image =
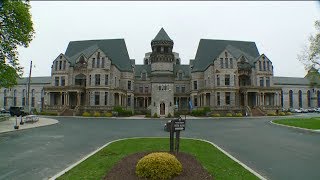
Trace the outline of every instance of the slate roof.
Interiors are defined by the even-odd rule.
[[[190,66],[188,65],[174,65],[174,75],[176,75],[176,74],[179,70],[183,71],[184,75],[184,77],[190,77],[191,70],[190,72]]]
[[[40,77],[31,77],[30,82],[30,84],[50,84],[51,82],[51,76],[42,76]],[[28,82],[28,77],[23,77],[18,79],[17,80],[17,84],[20,85],[26,85]]]
[[[152,41],[172,41],[168,35],[162,27],[161,29],[156,36]]]
[[[144,69],[146,71],[148,76],[151,74],[151,65],[135,65],[135,77],[141,77],[141,74]]]
[[[273,78],[273,83],[276,85],[310,85],[310,81],[306,78],[292,77],[275,77],[277,76],[271,78]]]
[[[234,56],[237,57],[237,58],[244,54],[252,66],[256,58],[260,56],[259,52],[256,46],[255,42],[245,41],[222,40],[206,39],[201,39],[199,43],[196,55],[194,62],[194,66],[192,69],[193,72],[200,71],[204,71],[212,62],[213,64],[213,59],[217,58],[221,53],[222,51],[226,49]]]
[[[71,66],[74,66],[76,60],[79,56],[83,54],[87,58],[89,57],[98,49],[102,50],[111,60],[111,63],[115,65],[120,71],[127,71],[131,72],[132,70],[131,63],[127,49],[124,39],[105,39],[101,40],[92,40],[74,41],[70,41],[66,50],[65,54],[68,58],[69,63],[70,62]]]

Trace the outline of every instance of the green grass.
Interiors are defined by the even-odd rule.
[[[123,140],[112,143],[75,167],[57,179],[63,180],[62,179],[102,179],[112,167],[119,161],[126,156],[137,152],[152,151],[168,151],[169,147],[169,138],[141,138],[137,139],[133,139]],[[185,139],[181,139],[180,144],[180,151],[194,155],[215,179],[244,179],[248,180],[253,179],[258,179],[257,177],[210,144],[206,142],[195,140]]]
[[[311,118],[295,118],[285,119],[275,120],[273,121],[274,123],[286,125],[291,126],[303,128],[315,130],[320,129],[320,117],[315,117]]]

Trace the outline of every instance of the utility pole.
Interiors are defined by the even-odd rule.
[[[27,95],[27,103],[28,113],[30,113],[30,104],[29,101],[30,103],[29,99],[30,87],[30,83],[32,68],[32,60],[30,64],[30,69],[28,82]]]

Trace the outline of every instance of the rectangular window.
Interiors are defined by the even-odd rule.
[[[128,90],[131,90],[131,81],[128,81],[127,87],[128,85]]]
[[[143,86],[141,84],[139,87],[139,92],[142,93],[143,93]]]
[[[222,70],[223,66],[223,58],[220,58],[220,67]]]
[[[100,92],[95,92],[95,105],[100,105]]]
[[[14,104],[14,106],[17,106],[17,97],[15,97],[13,98]]]
[[[142,73],[141,78],[143,79],[141,80],[146,80],[146,73]]]
[[[230,75],[225,75],[225,85],[228,86],[230,85]]]
[[[95,85],[100,85],[100,74],[95,74]]]
[[[95,58],[92,58],[92,68],[95,68]]]
[[[270,65],[268,60],[267,63],[267,70],[270,71],[270,66],[269,68]]]
[[[61,86],[65,86],[65,77],[63,75],[61,78]]]
[[[198,97],[194,96],[194,105],[196,108],[198,101],[197,103],[197,98]]]
[[[66,68],[66,61],[63,61],[63,70],[67,69]]]
[[[230,92],[226,92],[225,95],[225,101],[226,105],[230,105],[230,95],[231,93]]]
[[[55,64],[55,71],[57,71],[58,67],[58,61],[56,61]]]
[[[147,86],[143,87],[145,88],[145,93],[148,93],[149,91],[149,87]]]
[[[105,85],[108,85],[109,79],[109,75],[106,74],[105,77]]]
[[[91,86],[92,78],[90,74],[89,77],[89,86]]]
[[[59,86],[59,77],[55,77],[55,86]]]
[[[181,92],[184,93],[185,93],[185,88],[186,90],[185,86],[181,86]]]
[[[266,77],[266,87],[270,87],[270,78],[268,77]]]
[[[105,61],[104,57],[102,57],[101,68],[104,68],[105,66]]]
[[[159,85],[159,92],[161,89],[161,85]]]
[[[127,105],[130,106],[131,106],[131,95],[129,95],[127,101]]]
[[[7,97],[4,97],[4,105],[6,108],[7,104]]]
[[[100,68],[100,59],[97,59],[97,68]]]
[[[230,58],[230,68],[233,68],[233,60],[234,59]]]
[[[262,69],[261,61],[259,61],[259,71],[263,70]]]
[[[97,55],[97,59],[100,59],[100,52],[98,52]]]
[[[22,100],[22,106],[25,106],[25,97],[23,97]]]
[[[225,68],[229,68],[228,65],[228,60],[229,62],[228,58],[225,58]]]
[[[263,70],[266,71],[266,64],[264,60],[263,63]]]
[[[182,73],[178,73],[178,79],[181,80],[182,80]]]
[[[105,101],[104,100],[104,105],[108,105],[108,92],[105,92],[105,96],[104,99]]]
[[[35,97],[32,97],[31,100],[31,107],[35,107]]]
[[[176,93],[179,93],[180,92],[180,88],[177,84],[176,89]]]
[[[194,91],[195,90],[199,89],[197,87],[197,81],[195,81],[193,83],[194,87]]]
[[[262,77],[260,77],[260,87],[264,87],[264,78]]]
[[[62,68],[62,61],[59,61],[59,70],[63,69]]]
[[[220,92],[217,92],[217,106],[220,106]]]
[[[220,86],[220,78],[218,74],[217,77],[217,86]]]

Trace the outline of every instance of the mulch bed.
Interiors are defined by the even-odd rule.
[[[152,152],[139,152],[141,153],[136,153],[128,156],[124,158],[113,167],[105,177],[104,179],[107,180],[142,180],[142,178],[138,178],[135,173],[135,168],[138,161],[143,157]],[[178,155],[175,155],[177,159],[181,162],[183,169],[182,173],[178,176],[173,178],[173,180],[213,180],[213,178],[202,166],[195,157],[192,156],[192,155],[180,152]]]

